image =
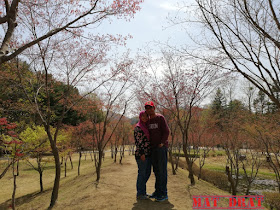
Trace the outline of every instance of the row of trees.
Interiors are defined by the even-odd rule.
[[[158,112],[162,113],[167,119],[171,132],[169,154],[174,175],[178,162],[178,157],[172,157],[173,152],[179,153],[181,145],[188,168],[190,181],[193,185],[195,184],[194,173],[194,163],[198,160],[200,170],[199,177],[201,176],[201,169],[205,163],[205,159],[210,150],[218,145],[223,147],[226,153],[227,161],[225,170],[230,184],[232,194],[236,195],[239,181],[240,170],[244,171],[247,182],[247,194],[248,194],[252,183],[256,176],[261,165],[267,160],[272,170],[274,171],[279,190],[280,192],[279,171],[280,167],[279,163],[279,117],[279,109],[275,103],[261,91],[257,91],[255,87],[251,85],[245,84],[239,90],[243,89],[242,99],[244,103],[234,98],[233,93],[237,86],[231,85],[237,82],[233,76],[227,73],[218,73],[217,69],[211,65],[203,64],[199,62],[191,64],[194,59],[189,59],[180,52],[165,49],[161,49],[160,56],[155,59],[151,59],[152,56],[142,57],[145,62],[146,66],[142,63],[139,65],[151,70],[139,72],[136,92],[139,100],[143,104],[146,98],[150,98],[156,102]],[[209,99],[215,89],[216,91],[212,101],[207,105],[202,106],[202,102]],[[245,161],[243,149],[250,153]],[[224,83],[224,87],[220,85]],[[225,96],[223,92],[227,92]]]
[[[8,118],[0,118],[6,121],[10,121],[17,122],[17,127],[13,127],[16,131],[17,135],[16,137],[22,141],[24,150],[21,150],[31,167],[40,173],[40,187],[43,192],[42,177],[45,165],[48,161],[44,156],[50,153],[55,156],[57,153],[57,162],[56,166],[60,169],[62,161],[60,159],[64,160],[66,177],[66,165],[68,158],[71,162],[71,156],[73,152],[79,152],[81,157],[82,151],[93,151],[97,178],[99,182],[103,155],[109,142],[117,148],[129,144],[132,130],[131,125],[128,118],[124,117],[129,99],[123,97],[129,83],[123,75],[119,74],[102,85],[103,90],[98,93],[82,96],[76,88],[56,80],[50,75],[47,76],[50,84],[49,96],[47,99],[44,92],[40,92],[34,87],[38,87],[44,75],[40,72],[36,73],[32,72],[25,63],[16,60],[15,62],[7,62],[1,69],[3,85],[3,91],[1,95],[1,103],[3,108],[1,111],[1,116],[8,116]],[[1,139],[0,151],[1,155],[11,155],[10,141],[3,132]],[[13,67],[22,68],[22,72],[29,76],[29,84],[21,83],[17,73],[13,71]],[[4,176],[11,164],[10,163],[0,177]],[[80,173],[80,161],[79,159],[78,176]],[[52,142],[55,147],[55,154],[51,144]],[[5,83],[7,78],[10,83]],[[27,85],[32,83],[32,88]],[[34,106],[38,109],[32,110]],[[46,120],[47,124],[41,121]],[[36,161],[31,161],[34,157]],[[126,70],[122,68],[123,73]],[[64,100],[68,100],[67,104]],[[49,139],[55,137],[55,139]]]
[[[174,24],[200,23],[206,36],[200,39],[196,36],[193,41],[198,44],[194,49],[188,48],[178,49],[168,46],[169,50],[165,47],[158,59],[153,60],[149,50],[145,55],[138,58],[137,72],[134,71],[133,63],[127,54],[115,59],[109,52],[116,45],[124,45],[127,37],[108,35],[101,35],[92,30],[87,30],[89,26],[97,26],[110,17],[118,17],[130,18],[140,7],[141,0],[123,1],[118,0],[110,1],[97,0],[91,1],[58,1],[50,0],[30,1],[9,0],[0,2],[0,23],[2,24],[0,56],[1,70],[1,79],[5,85],[0,87],[4,93],[1,97],[1,116],[9,116],[9,121],[16,121],[43,126],[55,161],[56,173],[50,205],[51,209],[57,200],[61,170],[60,166],[59,135],[65,124],[77,125],[88,120],[88,128],[93,132],[81,131],[95,140],[88,145],[99,152],[95,160],[98,180],[104,149],[115,133],[127,133],[123,127],[122,120],[131,97],[124,94],[132,82],[137,85],[136,93],[142,106],[144,100],[150,99],[156,102],[160,111],[167,116],[171,132],[172,143],[181,143],[190,174],[191,183],[195,184],[193,173],[193,165],[196,158],[193,153],[203,157],[207,150],[201,155],[199,147],[209,148],[218,142],[226,148],[228,160],[228,178],[234,194],[239,179],[232,180],[233,175],[238,178],[242,140],[246,139],[247,148],[251,149],[252,158],[260,150],[266,155],[279,183],[278,134],[278,118],[276,118],[280,105],[279,100],[279,18],[278,3],[270,0],[264,1],[218,1],[196,0],[195,20],[186,19],[172,20]],[[248,110],[238,101],[230,100],[225,110],[222,103],[213,105],[210,113],[200,108],[201,102],[214,90],[223,77],[229,80],[229,72],[236,72],[243,76],[260,91],[258,98],[252,99],[252,89],[248,89]],[[18,134],[26,129],[23,123],[17,123]],[[126,138],[116,137],[124,143]],[[164,69],[160,75],[156,69]],[[265,96],[270,97],[267,104]],[[66,147],[63,142],[61,148]]]
[[[112,131],[114,131],[125,113],[127,100],[120,100],[129,82],[126,78],[124,73],[129,69],[130,62],[122,59],[115,61],[110,58],[109,50],[112,46],[123,45],[128,37],[113,35],[103,35],[98,33],[96,29],[102,22],[119,18],[130,19],[140,8],[141,0],[123,1],[119,0],[109,1],[97,0],[91,1],[69,0],[61,1],[49,0],[29,1],[9,0],[0,2],[0,24],[2,25],[0,55],[1,69],[9,69],[15,79],[13,83],[6,81],[7,86],[10,91],[9,96],[19,94],[13,90],[20,88],[20,93],[24,99],[16,102],[23,108],[15,114],[24,118],[29,114],[30,123],[43,126],[47,136],[55,162],[56,173],[50,205],[51,209],[57,201],[61,171],[60,164],[60,158],[58,146],[58,137],[64,123],[70,120],[74,124],[84,121],[77,114],[77,105],[84,100],[89,101],[88,97],[101,86],[103,91],[101,100],[103,105],[96,104],[103,115],[101,121],[94,121],[95,131],[100,133],[94,146],[101,152],[111,138],[113,132],[107,137],[107,128],[113,119],[117,121]],[[11,97],[2,100],[3,107],[1,115],[7,116],[5,105],[9,107],[8,117],[13,110],[9,104]],[[97,162],[97,171],[101,166],[101,157]],[[83,94],[78,94],[77,88],[84,89]],[[116,112],[121,115],[114,116]],[[61,82],[55,81],[53,77]]]

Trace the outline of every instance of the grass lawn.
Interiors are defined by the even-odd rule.
[[[17,183],[16,196],[17,198],[26,195],[40,192],[39,173],[32,168],[27,162],[23,160],[24,161],[20,161],[19,168],[19,175],[17,178]],[[11,166],[9,170],[5,175],[0,181],[0,204],[10,199],[11,199],[13,187],[13,179]],[[64,164],[61,165],[61,179],[60,183],[62,184],[69,181],[78,174],[78,154],[74,153],[72,157],[73,165],[73,169],[71,169],[71,164],[68,158],[67,165],[67,175],[68,176],[64,177]],[[54,161],[50,161],[46,166],[46,168],[43,173],[43,182],[44,190],[50,190],[52,189],[55,176],[55,168]],[[89,174],[95,174],[94,162],[92,162],[89,154],[88,154],[85,161],[85,156],[82,156],[80,170],[80,175]],[[106,153],[107,157],[105,157],[105,161],[102,166],[104,167],[112,163],[112,159],[109,157],[109,153]],[[0,171],[2,172],[4,168],[7,164],[7,160],[0,160]],[[32,161],[35,162],[35,160]]]

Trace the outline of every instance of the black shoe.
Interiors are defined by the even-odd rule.
[[[161,196],[156,198],[156,201],[161,202],[167,200],[168,200],[168,196],[167,195],[165,196]]]
[[[139,195],[138,197],[137,195],[137,200],[146,200],[150,198],[146,195]]]
[[[149,198],[155,198],[156,199],[157,198],[157,194],[155,192],[153,193],[150,195],[151,194],[147,194]]]

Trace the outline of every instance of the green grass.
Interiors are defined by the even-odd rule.
[[[219,157],[210,157],[206,158],[205,164],[203,168],[216,171],[225,172],[226,160],[226,156],[221,156]],[[264,166],[263,166],[259,169],[257,177],[260,179],[271,179],[275,180],[275,175],[273,171]],[[240,167],[240,175],[244,175],[244,172],[241,166]],[[245,169],[248,169],[248,173],[250,169],[251,170],[250,166],[249,166]],[[199,165],[197,161],[196,163],[198,165]]]
[[[19,197],[36,193],[40,191],[39,177],[39,173],[36,171],[24,161],[20,161],[19,170],[19,175],[17,178],[17,182],[16,197]],[[11,199],[12,192],[13,188],[13,183],[12,170],[11,167],[5,175],[0,181],[0,204],[10,199]],[[71,169],[71,164],[68,158],[67,165],[67,177],[64,177],[64,163],[61,167],[61,184],[67,182],[77,176],[78,172],[77,167],[78,169],[78,154],[73,154],[72,160],[74,169]],[[55,166],[53,161],[47,164],[43,174],[43,181],[44,189],[48,190],[52,189],[53,183],[55,176]],[[87,155],[87,159],[85,160],[84,156],[82,156],[81,163],[80,171],[80,175],[89,174],[94,174],[95,172],[94,162],[91,161],[90,155]],[[112,161],[108,154],[105,159],[105,162],[103,162],[102,167],[105,167],[112,163]],[[5,161],[1,160],[0,163],[0,170],[2,171],[7,164],[6,159]],[[32,161],[35,162],[35,160]]]
[[[98,186],[95,186],[95,171],[94,164],[91,160],[89,154],[86,160],[82,157],[81,170],[81,175],[77,176],[78,155],[74,154],[73,158],[74,168],[72,171],[69,161],[67,167],[68,170],[67,177],[64,177],[64,169],[62,166],[59,196],[55,209],[95,209],[98,204],[100,209],[110,209],[115,202],[119,203],[117,209],[132,209],[134,200],[135,185],[137,174],[137,166],[133,156],[125,156],[123,168],[118,164],[114,164],[110,156],[107,152],[101,175],[101,180]],[[39,194],[39,174],[34,170],[30,170],[30,166],[26,164],[20,164],[20,175],[17,180],[16,204],[18,209],[47,209],[49,204],[54,177],[54,163],[48,163],[48,167],[44,173],[43,178],[45,191]],[[200,180],[195,177],[196,182],[196,186],[191,186],[188,178],[188,171],[179,168],[176,176],[171,175],[171,167],[169,163],[168,167],[169,171],[168,186],[171,200],[175,206],[179,207],[187,202],[191,210],[192,202],[191,195],[229,195],[229,193],[217,188],[213,184]],[[0,209],[6,209],[10,202],[12,189],[12,180],[11,169],[1,181],[0,179]],[[150,180],[150,188],[154,186],[154,180]],[[151,203],[153,207],[158,207],[159,203]],[[214,168],[219,166],[214,160]],[[128,170],[132,173],[126,176]],[[123,169],[126,173],[121,173]],[[129,185],[127,190],[125,185]],[[224,203],[225,207],[228,204]]]
[[[208,157],[206,157],[205,165],[202,167],[205,169],[213,170],[214,171],[225,172],[226,162],[226,154],[224,150],[214,150],[216,151],[211,150],[209,153]],[[273,171],[266,166],[264,165],[260,167],[257,177],[260,179],[270,179],[275,180],[276,177]],[[240,167],[240,175],[244,175],[244,172],[241,166]],[[195,163],[199,166],[198,159],[197,159]],[[248,166],[247,169],[250,170],[250,167],[252,166]],[[191,150],[191,154],[193,154],[193,150]],[[184,154],[181,150],[181,154],[183,155]],[[265,163],[265,159],[263,159],[264,161]]]

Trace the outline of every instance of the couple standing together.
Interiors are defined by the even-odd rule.
[[[158,201],[163,201],[168,199],[167,190],[167,153],[168,143],[169,129],[164,116],[155,113],[155,107],[153,101],[149,101],[145,103],[145,111],[141,111],[139,115],[139,121],[136,125],[134,131],[134,137],[136,146],[135,157],[137,162],[138,168],[138,174],[136,188],[137,186],[137,199],[145,199],[154,198]],[[150,177],[151,171],[151,166],[155,175],[155,190],[150,196],[146,192],[146,183]]]

